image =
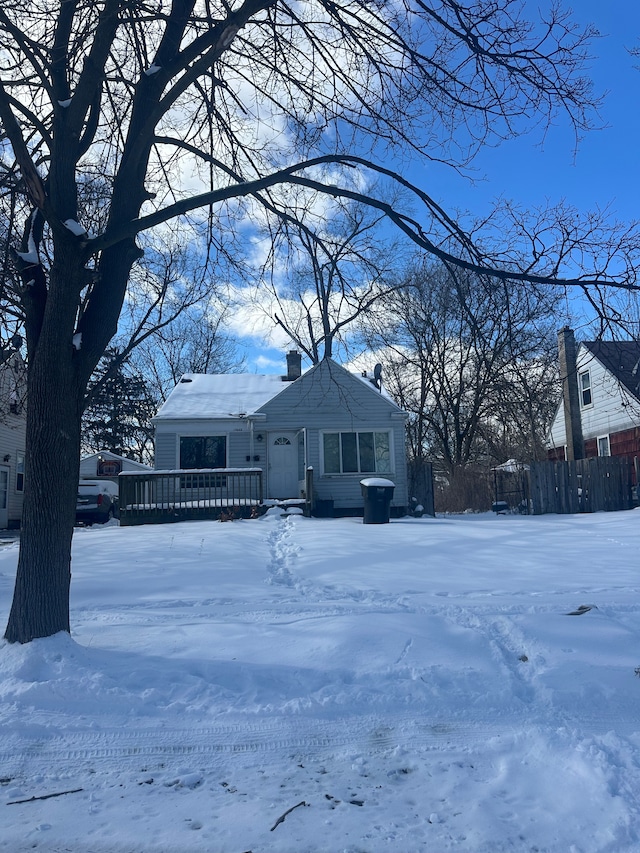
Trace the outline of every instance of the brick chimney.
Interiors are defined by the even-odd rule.
[[[287,370],[286,381],[293,381],[301,377],[301,354],[295,350],[291,350],[286,354]]]
[[[566,435],[566,460],[571,461],[584,458],[584,447],[581,418],[576,357],[576,346],[574,332],[569,326],[565,326],[558,332],[558,343],[559,371],[563,389],[563,399]]]

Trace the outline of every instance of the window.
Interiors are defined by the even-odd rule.
[[[16,492],[24,492],[24,481],[25,459],[25,454],[22,452],[17,452],[16,457]]]
[[[390,437],[389,432],[337,432],[323,434],[324,474],[341,473],[391,473]]]
[[[611,455],[610,450],[610,445],[609,436],[602,436],[597,438],[598,450],[598,456],[602,457]]]
[[[590,376],[589,370],[579,374],[579,384],[581,399],[581,405],[584,407],[588,406],[592,404],[592,398]]]
[[[180,436],[180,459],[179,468],[186,469],[222,468],[226,467],[226,436],[202,436],[194,437]]]

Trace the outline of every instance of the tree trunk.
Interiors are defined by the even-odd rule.
[[[79,470],[82,397],[77,367],[78,353],[73,348],[73,311],[59,312],[50,300],[36,347],[28,365],[26,446],[25,461],[25,484],[18,567],[14,595],[5,637],[10,642],[25,643],[63,631],[70,632],[69,601],[71,550]]]
[[[13,601],[5,636],[8,641],[25,643],[63,631],[70,632],[69,597],[71,573],[71,550],[79,474],[82,411],[88,379],[116,329],[132,262],[141,254],[132,239],[102,254],[102,274],[110,287],[101,304],[78,314],[78,302],[88,280],[82,242],[63,230],[54,246],[54,260],[48,278],[48,287],[43,286],[27,313],[28,376],[24,497],[19,560]],[[31,283],[25,289],[30,293]]]
[[[67,375],[68,382],[51,384],[51,375],[47,376],[43,370],[34,369],[29,382],[28,403],[25,486],[19,560],[13,601],[5,636],[8,641],[24,643],[62,631],[70,632],[69,610],[70,562],[80,457],[80,421],[78,400],[74,399],[72,375],[69,369],[55,371],[61,380]]]

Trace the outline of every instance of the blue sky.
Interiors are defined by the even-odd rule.
[[[425,169],[424,176],[414,175],[443,203],[479,212],[487,208],[494,197],[504,195],[526,206],[541,205],[547,200],[557,201],[563,198],[583,210],[610,203],[621,219],[640,218],[638,194],[640,187],[640,57],[629,56],[628,48],[640,45],[640,2],[636,0],[578,0],[572,17],[581,24],[593,23],[603,36],[594,43],[590,75],[594,79],[596,92],[607,92],[601,113],[605,128],[586,133],[574,157],[572,132],[566,124],[551,128],[542,145],[535,134],[504,143],[499,148],[485,148],[474,164],[480,176],[486,177],[472,186],[450,174],[431,177]]]
[[[567,123],[560,123],[550,129],[542,143],[539,132],[504,143],[498,147],[484,149],[474,163],[476,179],[471,182],[452,171],[431,166],[415,167],[406,176],[440,202],[448,211],[463,210],[478,216],[488,212],[494,200],[502,196],[526,208],[539,207],[564,200],[584,212],[609,206],[616,217],[624,221],[640,219],[640,57],[630,57],[629,48],[640,45],[640,0],[577,0],[572,19],[582,24],[593,23],[602,35],[593,45],[589,74],[595,82],[595,92],[606,94],[601,112],[603,128],[587,133],[575,152],[573,134]],[[284,368],[284,349],[247,346],[247,369],[259,372],[278,372]]]

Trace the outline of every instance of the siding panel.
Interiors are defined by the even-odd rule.
[[[581,408],[581,416],[583,435],[586,442],[599,436],[616,433],[640,426],[640,402],[625,390],[615,378],[585,346],[581,345],[578,352],[577,362],[579,371],[590,370],[592,398],[592,406]],[[566,444],[566,437],[563,405],[560,404],[550,430],[548,444],[549,448],[560,448]]]
[[[180,466],[177,457],[177,433],[162,430],[157,427],[155,438],[155,448],[154,467],[159,470],[172,470]]]
[[[333,500],[335,507],[353,510],[362,508],[363,502],[360,484],[363,475],[323,475],[321,465],[321,436],[323,430],[366,431],[392,431],[392,455],[393,471],[387,475],[396,485],[392,506],[407,507],[407,481],[404,420],[400,409],[371,385],[332,362],[324,361],[295,382],[285,387],[281,393],[262,407],[260,411],[266,414],[265,430],[282,429],[296,430],[307,426],[307,465],[313,466],[316,497],[323,500]]]
[[[23,454],[25,450],[26,432],[24,418],[7,414],[5,423],[0,423],[0,463],[9,468],[8,509],[8,521],[10,528],[19,526],[22,513],[23,493],[16,490],[17,474],[16,467],[18,451]],[[7,463],[3,461],[6,454],[10,457]]]

